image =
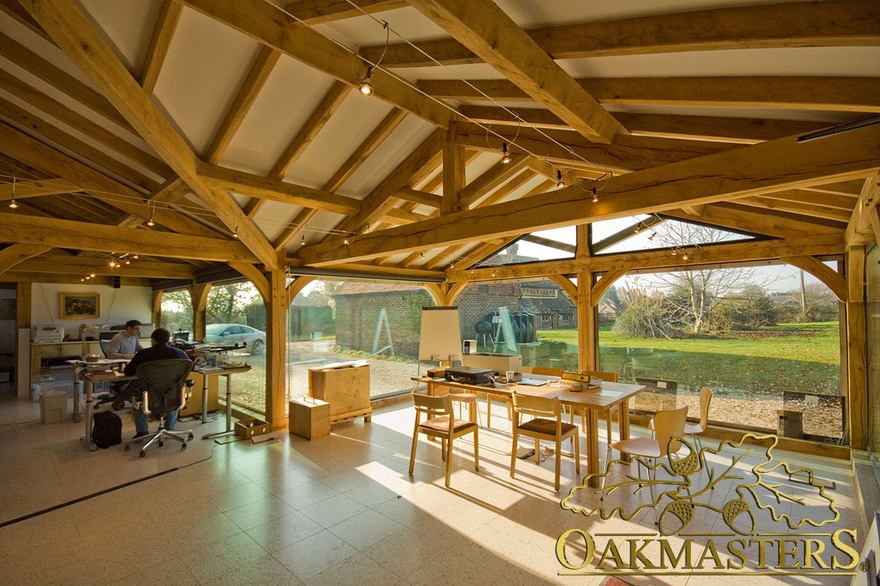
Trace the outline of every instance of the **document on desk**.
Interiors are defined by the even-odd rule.
[[[622,392],[617,391],[605,390],[601,390],[598,394],[598,396],[603,397],[617,397],[621,396]]]

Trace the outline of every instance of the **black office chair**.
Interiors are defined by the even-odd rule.
[[[193,363],[187,359],[168,359],[144,363],[138,367],[137,374],[143,394],[142,400],[135,403],[135,408],[143,411],[148,415],[158,415],[160,419],[159,429],[156,433],[129,440],[125,443],[124,450],[129,451],[131,443],[147,441],[141,449],[140,457],[144,457],[148,448],[154,444],[164,446],[164,439],[172,439],[181,443],[181,449],[186,449],[188,441],[195,437],[191,431],[178,432],[164,429],[166,415],[185,406],[189,392],[184,390],[184,387],[192,388],[195,381],[187,378],[192,370]]]

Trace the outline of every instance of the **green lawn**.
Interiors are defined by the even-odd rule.
[[[731,396],[756,397],[778,395],[785,391],[837,395],[840,391],[840,374],[839,323],[785,324],[761,331],[726,336],[679,339],[651,338],[628,338],[613,334],[607,326],[600,329],[600,360],[602,370],[618,371],[625,380],[636,377],[672,380],[689,389],[695,389],[702,385],[709,385]],[[572,330],[539,331],[539,340],[563,342],[574,348],[576,344],[576,331]]]

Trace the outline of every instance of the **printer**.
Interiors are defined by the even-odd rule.
[[[63,341],[64,337],[64,331],[63,327],[55,325],[36,325],[32,327],[32,343],[59,343]]]

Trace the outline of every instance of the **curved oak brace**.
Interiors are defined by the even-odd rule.
[[[293,302],[297,294],[301,292],[308,284],[315,280],[315,277],[303,276],[298,276],[287,287],[287,306],[289,307]]]
[[[237,271],[250,280],[258,291],[267,304],[270,300],[270,288],[268,280],[263,273],[252,264],[234,261],[229,261],[229,266]]]
[[[547,278],[560,286],[563,290],[576,305],[578,297],[577,295],[578,287],[570,279],[562,275],[548,275]]]
[[[814,257],[810,256],[798,256],[794,257],[784,257],[779,260],[799,268],[809,273],[818,279],[830,289],[837,296],[840,301],[844,303],[848,301],[848,293],[845,278]]]
[[[52,249],[52,247],[46,245],[18,243],[11,245],[0,251],[0,274],[2,274],[21,262],[44,253]]]
[[[627,274],[629,270],[623,269],[616,269],[605,272],[600,280],[593,285],[591,292],[591,301],[594,306],[598,305],[599,301],[607,290],[618,280]]]
[[[158,291],[152,291],[152,299],[151,318],[154,323],[160,323],[161,313],[161,306],[162,300],[164,296],[165,291],[160,290]]]
[[[193,339],[200,340],[204,338],[206,334],[206,315],[207,299],[213,284],[207,283],[205,284],[193,285],[188,288],[193,309]]]
[[[450,304],[447,301],[447,287],[445,284],[441,285],[437,284],[426,284],[425,287],[432,297],[438,306],[446,306]]]

